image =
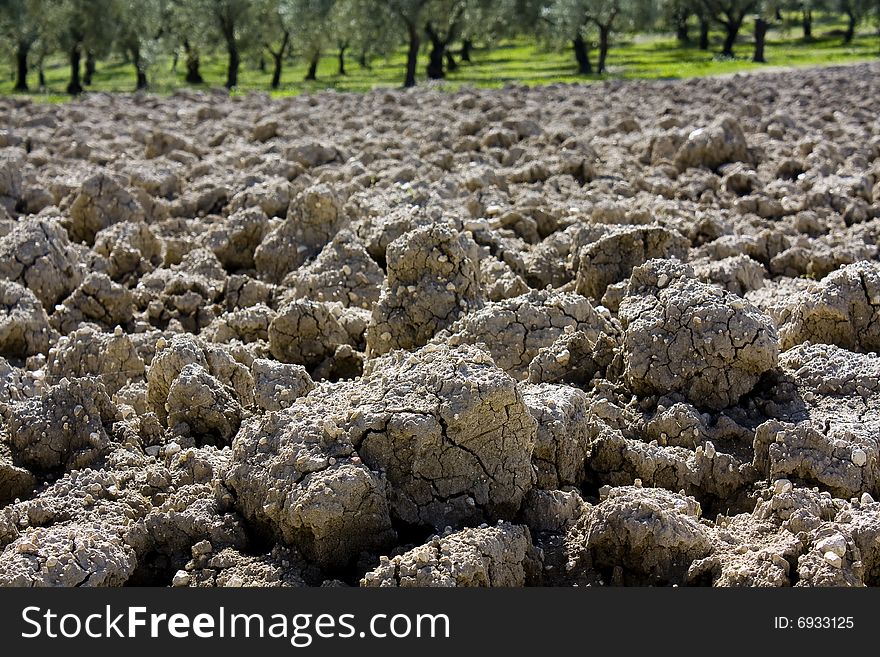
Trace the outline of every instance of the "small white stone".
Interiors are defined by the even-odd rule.
[[[567,364],[570,359],[570,354],[569,350],[565,349],[558,354],[555,359],[558,363],[563,364]]]
[[[387,331],[380,334],[380,338],[383,342],[387,342],[391,340],[391,336],[390,332],[387,332]]]
[[[773,490],[774,494],[781,494],[789,492],[793,489],[793,485],[791,481],[787,479],[779,479],[774,482],[773,486]]]
[[[226,585],[227,587],[238,588],[243,587],[244,583],[240,576],[234,575],[227,580]]]
[[[860,501],[860,505],[865,506],[874,503],[874,499],[868,492],[864,492],[861,496]]]
[[[175,574],[172,581],[172,587],[184,587],[188,586],[191,580],[190,574],[184,570],[178,570]]]
[[[707,458],[712,459],[716,456],[716,450],[713,443],[711,441],[707,441],[705,445],[705,454]]]
[[[846,554],[847,547],[846,540],[843,535],[836,533],[819,541],[816,546],[820,551],[826,554],[830,552],[842,557]]]
[[[171,442],[166,445],[165,450],[165,456],[172,456],[180,452],[181,448],[179,444],[175,442]]]
[[[669,282],[669,276],[665,274],[660,274],[657,281],[658,287],[662,288],[666,286]]]
[[[824,559],[832,566],[836,568],[842,568],[842,557],[832,551],[824,552]]]
[[[867,454],[863,449],[857,448],[852,451],[851,457],[852,463],[858,467],[863,467],[867,462]]]

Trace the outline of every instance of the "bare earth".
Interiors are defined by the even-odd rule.
[[[93,95],[59,107],[0,98],[0,515],[0,585],[35,586],[595,585],[858,586],[880,584],[880,425],[880,63],[679,82],[635,82],[490,91],[333,93],[282,100],[189,93],[169,97]]]

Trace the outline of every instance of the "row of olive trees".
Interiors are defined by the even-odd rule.
[[[162,54],[171,53],[175,66],[182,55],[188,83],[201,83],[200,53],[222,47],[228,57],[226,87],[236,87],[243,54],[257,52],[261,61],[268,57],[273,64],[271,87],[279,87],[285,61],[294,52],[308,63],[307,79],[315,79],[321,54],[333,49],[337,54],[340,75],[346,73],[346,55],[353,53],[365,68],[372,57],[390,53],[402,43],[409,45],[405,85],[415,85],[417,60],[424,35],[430,42],[428,76],[443,77],[447,69],[456,65],[449,47],[460,39],[464,45],[461,57],[467,61],[472,41],[524,30],[525,25],[518,22],[520,0],[43,0],[0,0],[0,44],[5,43],[16,61],[16,91],[28,91],[28,74],[35,64],[42,84],[43,61],[51,54],[62,54],[70,64],[69,93],[79,93],[89,84],[97,61],[116,50],[132,63],[137,89],[147,88],[149,68]]]
[[[604,73],[614,32],[673,29],[681,41],[690,41],[689,28],[694,21],[699,25],[699,46],[708,50],[710,26],[720,27],[724,36],[722,54],[730,56],[747,16],[755,16],[755,60],[763,61],[764,36],[771,21],[782,11],[800,13],[805,38],[811,37],[813,11],[836,11],[847,17],[846,42],[852,40],[856,25],[872,13],[880,19],[880,0],[0,0],[0,40],[16,59],[16,90],[27,91],[29,71],[35,67],[42,79],[43,63],[49,55],[62,53],[71,67],[67,90],[74,95],[90,84],[97,61],[116,50],[132,64],[137,89],[147,88],[150,68],[162,54],[172,54],[175,67],[183,56],[187,83],[201,83],[200,53],[221,48],[227,56],[226,87],[236,87],[243,53],[258,53],[260,62],[272,61],[271,87],[280,86],[284,63],[294,53],[308,63],[306,79],[315,79],[322,53],[336,52],[339,74],[346,74],[346,56],[354,55],[365,68],[372,59],[406,45],[405,87],[415,85],[419,55],[427,49],[427,77],[440,79],[470,57],[474,42],[489,43],[504,36],[527,35],[549,42],[570,45],[580,74]],[[590,55],[593,44],[599,49],[595,68]]]
[[[723,36],[721,56],[734,57],[734,47],[747,18],[753,18],[754,32],[753,61],[763,62],[766,35],[771,23],[782,20],[782,12],[791,13],[797,12],[801,20],[804,39],[812,39],[813,12],[836,13],[846,17],[847,25],[842,42],[849,45],[854,37],[857,25],[871,17],[880,25],[880,0],[557,0],[541,4],[540,21],[552,35],[569,38],[580,74],[591,74],[594,70],[589,47],[590,42],[598,42],[598,61],[594,71],[604,73],[612,33],[622,31],[648,31],[660,25],[673,29],[681,44],[691,43],[690,26],[695,21],[699,27],[699,49],[708,50],[710,29],[714,27],[720,30]]]

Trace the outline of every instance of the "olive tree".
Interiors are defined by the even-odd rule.
[[[16,63],[16,74],[14,90],[24,92],[28,91],[29,87],[27,79],[29,70],[29,57],[32,49],[40,36],[40,20],[42,13],[41,0],[0,0],[0,35],[13,51]]]
[[[844,34],[843,43],[850,44],[855,36],[857,26],[864,21],[873,13],[877,11],[877,0],[838,0],[838,7],[840,12],[846,16],[847,20],[847,27]]]
[[[734,46],[740,30],[746,17],[754,12],[758,6],[758,0],[701,0],[704,9],[714,22],[721,26],[724,32],[724,37],[721,55],[728,57],[734,57]]]
[[[292,33],[293,45],[309,64],[305,80],[313,80],[317,79],[317,69],[323,49],[326,45],[331,36],[332,26],[332,14],[336,0],[282,0],[281,7],[281,12]]]
[[[607,71],[607,58],[610,48],[612,34],[622,30],[630,30],[652,25],[656,18],[656,10],[652,0],[556,0],[545,9],[544,18],[553,33],[570,39],[580,74],[589,74],[593,71],[589,53],[590,38],[595,34],[598,44],[598,56],[596,72],[601,74]]]
[[[259,47],[266,51],[272,57],[273,67],[270,85],[272,89],[276,89],[280,86],[284,61],[290,50],[292,29],[289,22],[290,16],[283,10],[281,0],[259,0],[255,4],[256,23],[259,34]]]
[[[117,0],[118,29],[116,39],[116,45],[131,62],[135,72],[137,90],[146,89],[148,85],[147,71],[159,53],[159,41],[162,35],[164,18],[167,10],[167,0]]]
[[[404,87],[413,87],[416,83],[416,72],[418,56],[421,43],[420,35],[425,11],[431,0],[388,0],[388,3],[382,3],[383,8],[390,12],[393,17],[398,20],[400,25],[405,28],[408,47],[407,51],[406,70],[404,82]]]
[[[201,76],[198,70],[198,39],[208,45],[220,40],[225,46],[228,58],[225,86],[230,89],[237,86],[243,39],[252,36],[256,14],[255,5],[249,0],[176,0],[176,28],[179,32],[187,56],[188,82],[201,82]]]
[[[57,44],[66,55],[70,66],[70,78],[66,90],[72,96],[83,92],[83,79],[81,75],[81,65],[83,54],[101,52],[108,50],[113,41],[118,23],[117,4],[115,0],[55,0],[44,4],[40,22],[41,29],[52,42]]]
[[[339,56],[339,72],[344,75],[344,51],[350,49],[356,54],[356,58],[361,68],[368,69],[372,58],[378,56],[388,56],[400,44],[399,33],[399,18],[388,11],[376,10],[374,4],[360,0],[337,0],[332,17],[333,32],[336,36]]]
[[[425,32],[430,41],[429,59],[426,71],[428,79],[441,79],[445,77],[445,64],[447,59],[451,59],[451,54],[447,58],[449,45],[460,37],[465,18],[465,14],[468,4],[467,0],[434,0],[429,4],[425,22]]]
[[[542,14],[542,24],[550,38],[561,38],[570,39],[572,50],[578,66],[578,73],[582,75],[588,75],[593,73],[593,68],[589,53],[590,30],[593,26],[592,19],[592,2],[588,0],[557,0],[544,7]]]

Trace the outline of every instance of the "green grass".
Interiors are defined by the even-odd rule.
[[[849,63],[878,59],[880,40],[875,32],[860,32],[851,44],[844,46],[840,35],[843,24],[829,17],[815,21],[813,41],[804,41],[796,24],[786,23],[768,33],[766,52],[767,65],[752,63],[751,25],[744,26],[734,59],[722,59],[717,56],[721,35],[713,32],[711,51],[701,51],[696,46],[682,47],[668,35],[618,35],[608,56],[608,72],[602,77],[576,76],[573,56],[569,49],[552,49],[523,40],[503,42],[492,48],[475,49],[472,64],[463,64],[438,87],[452,90],[461,86],[500,87],[511,83],[527,85],[583,82],[611,78],[671,79],[726,74],[779,66],[807,66]],[[303,82],[306,66],[300,59],[285,63],[281,88],[272,95],[292,95],[329,89],[344,91],[364,91],[379,87],[399,88],[403,77],[405,57],[402,49],[391,57],[373,62],[370,70],[363,69],[350,57],[347,62],[348,76],[338,76],[335,53],[326,53],[318,68],[318,82]],[[89,91],[131,91],[135,82],[132,66],[115,57],[101,62]],[[183,61],[173,73],[169,56],[156,63],[150,71],[151,91],[166,94],[185,86]],[[47,88],[32,97],[48,102],[63,102],[69,71],[65,62],[57,57],[45,68]],[[269,90],[271,67],[267,57],[267,71],[260,72],[255,56],[248,56],[242,62],[237,93]],[[221,86],[225,80],[225,57],[222,51],[203,55],[201,72],[206,81],[205,88]],[[10,66],[0,81],[0,94],[11,94],[13,82]],[[426,58],[424,53],[419,62],[420,82],[424,82]],[[32,86],[36,84],[36,73],[29,79]],[[597,55],[595,48],[591,53],[594,65]]]

